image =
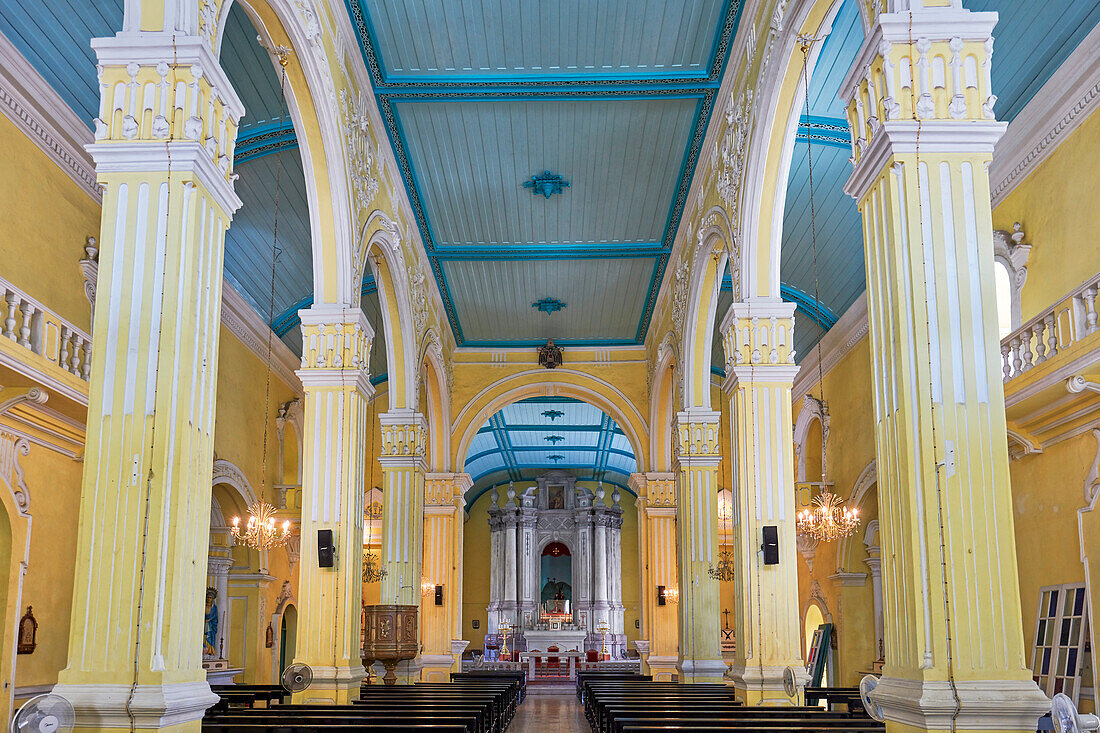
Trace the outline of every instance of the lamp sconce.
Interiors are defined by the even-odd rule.
[[[677,588],[669,588],[663,585],[657,585],[657,606],[664,606],[668,604],[678,604],[679,592]]]
[[[421,586],[421,593],[423,597],[430,596],[433,592],[435,585],[426,579],[423,579]]]

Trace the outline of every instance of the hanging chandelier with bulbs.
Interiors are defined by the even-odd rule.
[[[719,562],[715,565],[711,565],[708,569],[708,575],[712,578],[720,582],[732,582],[734,578],[735,563],[733,553],[728,550],[724,550],[719,553]]]
[[[825,490],[814,499],[812,507],[801,510],[797,516],[796,527],[799,534],[824,542],[850,537],[860,524],[859,509],[846,507],[838,496]]]
[[[267,550],[285,545],[290,537],[291,522],[285,520],[281,526],[277,525],[276,510],[274,506],[261,501],[248,507],[249,516],[242,530],[240,517],[234,517],[230,531],[234,540],[256,550]]]
[[[364,553],[363,562],[363,582],[368,583],[378,582],[387,575],[387,571],[381,567],[381,561],[378,554],[369,551]]]

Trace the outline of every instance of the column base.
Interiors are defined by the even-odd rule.
[[[313,673],[313,680],[307,689],[293,693],[291,698],[293,704],[349,704],[360,698],[360,686],[366,675],[365,668],[360,664],[352,667],[311,666]]]
[[[451,654],[425,654],[420,656],[420,671],[419,680],[425,682],[448,682],[455,663],[455,657]]]
[[[131,696],[131,684],[56,684],[51,692],[68,700],[74,707],[76,722],[74,730],[131,731],[131,714],[134,728],[182,731],[199,731],[205,710],[221,699],[211,691],[208,682],[202,681],[162,685],[138,685]],[[127,712],[127,700],[131,703]]]
[[[783,678],[787,666],[741,664],[732,666],[730,676],[733,681],[736,697],[746,705],[755,706],[799,706],[804,704],[804,688],[810,678],[802,664],[793,665],[797,683],[797,691],[794,697],[788,696],[784,688]]]
[[[883,676],[869,697],[880,707],[891,731],[942,731],[959,730],[982,731],[1035,731],[1039,717],[1050,711],[1051,702],[1032,680],[984,680],[955,682],[958,704],[949,682],[913,680],[899,677]]]
[[[675,680],[679,677],[680,673],[678,665],[679,661],[678,657],[672,656],[661,656],[650,654],[646,661],[650,673],[654,681],[670,682]]]
[[[680,683],[724,683],[724,675],[727,669],[725,662],[720,659],[678,659]]]

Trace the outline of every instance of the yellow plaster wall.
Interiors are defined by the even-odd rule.
[[[29,604],[38,622],[37,647],[33,654],[17,655],[15,682],[17,687],[56,683],[58,673],[66,664],[73,586],[78,518],[77,508],[80,494],[82,464],[66,456],[39,446],[33,446],[29,454],[21,459],[31,499],[30,510],[32,517],[29,564],[24,578],[21,609],[14,619],[7,619],[7,623],[16,623]],[[21,561],[23,548],[18,546],[13,553],[13,562]]]
[[[862,541],[867,522],[878,516],[877,493],[871,493],[861,508],[863,522],[850,541],[851,550],[840,564],[837,559],[838,543],[820,543],[812,560],[812,571],[801,554],[797,556],[799,579],[800,617],[804,617],[805,611],[811,600],[811,588],[816,580],[820,595],[831,617],[837,642],[835,656],[834,683],[845,686],[858,684],[860,672],[869,669],[875,656],[873,595],[868,567],[862,562],[866,555]],[[845,500],[849,498],[858,477],[875,457],[875,443],[869,339],[863,338],[824,378],[824,394],[831,418],[827,452],[827,479],[834,482],[833,491]],[[838,564],[849,572],[869,574],[864,587],[843,587],[838,580],[830,577],[837,572]],[[819,461],[820,445],[809,446],[807,468]],[[799,398],[793,406],[793,416],[796,421],[803,404]],[[810,394],[821,397],[820,386],[815,383]],[[809,440],[820,440],[819,434]]]
[[[0,115],[0,169],[5,173],[0,179],[0,209],[4,214],[4,226],[0,228],[0,275],[83,330],[88,331],[91,317],[78,262],[84,255],[85,239],[99,234],[100,206],[5,116]]]
[[[1084,163],[1100,156],[1100,114],[1093,113],[1074,131],[993,210],[993,228],[1010,231],[1014,222],[1020,221],[1026,234],[1025,242],[1032,245],[1028,266],[1028,277],[1021,294],[1021,314],[1024,321],[1033,317],[1100,270],[1100,247],[1094,246],[1095,233],[1100,226],[1100,207],[1095,206],[1095,195],[1100,179],[1095,167]]]

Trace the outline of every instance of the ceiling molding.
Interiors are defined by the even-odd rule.
[[[995,147],[990,173],[992,205],[996,207],[1041,163],[1090,115],[1100,98],[1100,24],[1093,29],[1017,115]]]
[[[83,146],[94,142],[92,131],[61,98],[5,35],[0,32],[0,108],[9,119],[88,194],[97,203],[101,202],[102,194],[96,182],[95,166]]]
[[[863,340],[868,336],[869,326],[866,295],[865,290],[835,324],[807,354],[800,363],[800,367],[792,386],[792,404],[798,404],[818,384],[819,376],[825,376],[844,359]],[[819,370],[819,357],[821,365]]]
[[[223,279],[222,313],[221,318],[223,325],[247,347],[250,351],[288,386],[298,394],[302,394],[302,386],[296,372],[300,365],[300,360],[235,289],[228,280]]]

